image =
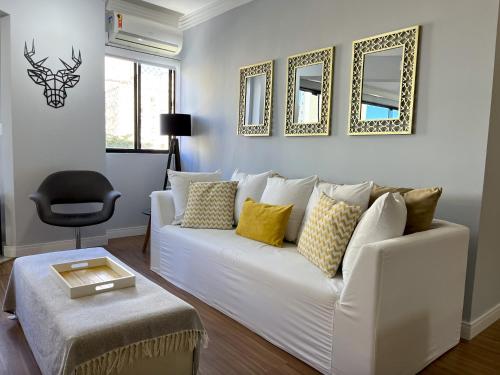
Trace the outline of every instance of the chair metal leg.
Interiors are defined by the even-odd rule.
[[[81,232],[79,227],[75,227],[75,235],[76,245],[76,249],[81,249]]]

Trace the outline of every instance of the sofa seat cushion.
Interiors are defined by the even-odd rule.
[[[210,229],[193,229],[167,225],[159,230],[160,248],[160,267],[156,270],[170,282],[196,296],[249,328],[279,347],[286,347],[288,351],[312,365],[324,374],[331,370],[331,355],[333,335],[333,322],[334,308],[343,288],[343,281],[340,274],[331,280],[298,252],[295,244],[285,243],[283,248],[277,248],[236,235],[234,231],[225,231]]]

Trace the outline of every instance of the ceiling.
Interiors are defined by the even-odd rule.
[[[143,0],[143,1],[159,6],[170,9],[177,12],[184,14],[188,14],[205,6],[209,4],[214,2],[214,0]]]

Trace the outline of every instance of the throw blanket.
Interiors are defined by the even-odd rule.
[[[27,340],[41,370],[44,375],[86,375],[105,374],[114,369],[119,370],[134,363],[134,359],[164,356],[167,352],[195,350],[193,372],[197,372],[200,347],[206,344],[207,336],[196,310],[191,306],[150,281],[125,265],[102,248],[93,248],[49,253],[19,258],[15,260],[2,310],[16,314],[23,328]],[[136,275],[136,286],[71,300],[65,293],[49,266],[56,263],[93,258],[108,256]]]

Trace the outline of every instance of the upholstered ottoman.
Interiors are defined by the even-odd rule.
[[[174,296],[125,265],[102,248],[56,252],[18,258],[14,264],[2,310],[16,314],[39,367],[44,375],[93,374],[196,374],[200,349],[206,341],[206,333],[197,312],[193,307]],[[136,286],[75,299],[69,299],[50,267],[51,264],[100,257],[109,257],[136,275]]]

